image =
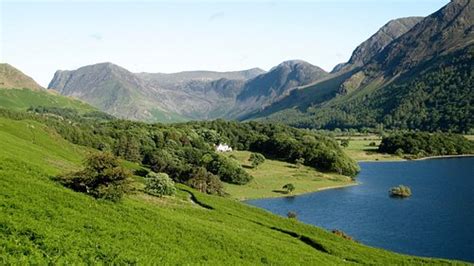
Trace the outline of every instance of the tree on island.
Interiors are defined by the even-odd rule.
[[[396,187],[392,187],[389,191],[389,195],[392,197],[398,197],[403,198],[411,196],[412,193],[410,188],[408,186],[402,185],[400,185]]]
[[[295,190],[295,186],[291,183],[289,183],[285,185],[282,188],[287,191],[285,192],[288,194],[294,191]]]

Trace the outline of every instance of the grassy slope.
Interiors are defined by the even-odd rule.
[[[181,191],[178,197],[161,199],[138,194],[128,196],[118,204],[95,200],[87,196],[64,188],[49,180],[50,176],[79,167],[86,150],[70,144],[40,124],[30,121],[16,121],[0,118],[0,212],[0,264],[54,263],[102,262],[156,264],[195,264],[199,263],[252,265],[267,263],[284,265],[295,264],[339,264],[353,262],[378,264],[425,263],[443,263],[448,261],[424,259],[401,255],[360,245],[340,238],[315,227],[273,215],[265,211],[228,199],[204,195],[181,186],[194,194],[197,200],[210,206],[214,209],[207,209],[187,200],[187,192]]]
[[[293,164],[274,160],[266,159],[264,163],[260,165],[255,169],[251,168],[251,164],[248,160],[251,153],[246,151],[235,151],[230,153],[226,153],[226,155],[234,155],[237,159],[245,168],[248,173],[255,178],[250,183],[243,186],[230,184],[225,185],[226,192],[234,198],[241,200],[248,199],[276,197],[286,196],[281,191],[283,185],[290,183],[294,184],[296,188],[292,195],[307,193],[330,187],[350,185],[355,183],[347,177],[336,174],[321,173],[310,167],[302,166],[298,168]]]
[[[5,108],[16,110],[25,110],[32,106],[60,107],[68,108],[72,108],[84,112],[97,110],[89,105],[85,103],[78,100],[58,95],[44,91],[34,91],[27,89],[0,89],[0,107]]]

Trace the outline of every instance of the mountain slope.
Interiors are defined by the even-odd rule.
[[[10,65],[5,63],[0,63],[0,89],[4,88],[5,89],[21,89],[26,88],[34,90],[43,90],[43,88],[33,80],[33,79],[14,67]]]
[[[230,117],[238,117],[243,115],[247,115],[252,112],[260,110],[269,105],[281,99],[287,95],[293,90],[321,79],[327,75],[327,72],[318,67],[301,60],[286,61],[273,68],[267,73],[258,76],[248,81],[244,86],[241,93],[237,97],[235,105],[231,113]]]
[[[471,130],[474,126],[470,117],[474,117],[474,112],[471,106],[474,101],[472,78],[473,74],[472,45],[474,41],[473,30],[473,1],[455,0],[415,25],[410,30],[393,41],[378,53],[364,66],[355,68],[347,72],[335,73],[333,77],[299,90],[269,107],[254,117],[285,122],[295,126],[320,128],[351,127],[372,127],[383,125],[392,128],[408,128],[428,130],[453,130],[464,132]]]
[[[353,52],[351,57],[347,63],[343,63],[336,66],[331,73],[334,73],[340,71],[346,71],[356,67],[362,66],[369,62],[372,58],[390,43],[411,29],[415,25],[423,19],[423,17],[408,17],[391,20],[368,39],[358,46]]]
[[[121,118],[130,118],[151,121],[182,121],[185,119],[175,113],[166,111],[154,101],[158,96],[158,88],[151,88],[146,86],[146,82],[127,70],[111,63],[101,63],[96,65],[86,66],[73,71],[57,71],[54,76],[48,87],[50,89],[55,90],[64,95],[76,97],[87,102],[105,112]]]

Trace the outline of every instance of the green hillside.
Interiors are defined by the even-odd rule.
[[[45,125],[35,121],[0,118],[0,204],[0,264],[39,264],[54,263],[63,264],[92,263],[195,264],[205,263],[214,265],[233,264],[245,265],[268,264],[288,265],[293,264],[339,264],[356,263],[371,264],[434,263],[448,263],[448,260],[433,260],[401,255],[378,249],[370,248],[334,235],[318,228],[300,223],[294,220],[275,216],[265,211],[222,197],[204,195],[180,184],[177,197],[156,198],[137,191],[127,195],[119,204],[100,200],[64,188],[50,179],[54,175],[78,168],[88,149],[69,143]]]
[[[28,89],[0,89],[0,107],[19,111],[26,110],[31,107],[43,106],[46,107],[53,107],[70,108],[75,109],[81,112],[97,111],[95,108],[85,103],[75,99],[59,95],[45,91],[35,91]]]

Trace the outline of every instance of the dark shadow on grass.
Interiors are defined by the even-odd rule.
[[[271,191],[275,193],[286,194],[284,195],[290,194],[285,190],[273,190]]]

